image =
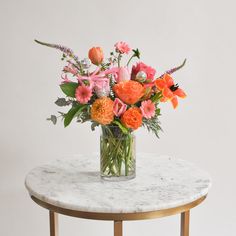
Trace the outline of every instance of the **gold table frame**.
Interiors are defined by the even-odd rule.
[[[190,209],[198,205],[205,199],[207,195],[203,196],[198,199],[187,204],[172,208],[146,212],[128,213],[118,213],[90,212],[73,210],[60,207],[47,203],[31,195],[32,200],[42,207],[49,210],[50,232],[50,236],[58,236],[58,214],[61,214],[74,217],[81,218],[99,220],[103,220],[114,221],[114,236],[123,236],[123,221],[136,220],[150,219],[163,217],[177,214],[181,214],[181,228],[180,236],[189,236],[189,229]]]

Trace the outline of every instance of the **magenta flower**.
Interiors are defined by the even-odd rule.
[[[144,117],[148,119],[152,118],[155,114],[155,104],[151,102],[153,101],[150,100],[146,100],[148,101],[144,101],[141,103],[141,107],[140,107],[143,117]]]
[[[90,87],[83,85],[79,86],[76,88],[76,92],[75,95],[76,99],[79,103],[84,104],[88,103],[88,102],[90,99],[92,95],[92,91]]]
[[[118,98],[117,97],[114,101],[114,105],[113,110],[114,114],[118,117],[122,115],[126,110],[127,109],[127,105],[124,103]]]
[[[142,62],[138,62],[137,64],[132,67],[132,71],[131,76],[134,81],[136,76],[140,71],[141,71],[146,73],[147,77],[146,82],[149,82],[147,83],[153,82],[155,78],[154,78],[156,71],[155,69],[150,66],[147,65]]]
[[[116,81],[117,83],[130,80],[131,78],[131,74],[127,66],[123,67],[118,68],[118,71]]]
[[[131,49],[128,44],[122,41],[118,42],[114,45],[117,52],[121,53],[122,54],[126,53],[127,54],[129,53]]]

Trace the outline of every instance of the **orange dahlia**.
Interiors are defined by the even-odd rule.
[[[144,94],[145,90],[143,86],[138,82],[136,81],[131,80],[127,81],[121,82],[113,86],[113,89],[117,97],[118,97],[124,102],[127,104],[134,104],[139,101],[139,100]]]
[[[137,107],[131,107],[123,114],[121,118],[121,122],[128,128],[134,129],[134,130],[139,128],[141,126],[142,122],[142,115],[141,110]]]
[[[99,123],[100,124],[105,125],[109,124],[113,121],[114,117],[113,108],[113,102],[110,98],[106,97],[103,97],[96,99],[91,108],[91,119]]]

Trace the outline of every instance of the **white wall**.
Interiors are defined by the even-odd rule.
[[[236,231],[235,220],[235,175],[235,121],[236,79],[234,74],[236,46],[235,21],[235,1],[205,0],[175,0],[157,1],[152,0],[138,1],[131,0],[121,1],[83,1],[75,0],[61,1],[9,0],[0,2],[0,122],[0,235],[37,236],[48,235],[48,216],[47,211],[35,205],[30,199],[24,187],[24,177],[31,168],[56,158],[67,158],[75,154],[99,151],[98,132],[91,133],[88,125],[79,126],[75,123],[65,130],[62,124],[54,126],[44,120],[58,109],[53,101],[62,94],[58,86],[60,80],[60,71],[63,65],[60,61],[60,54],[53,50],[36,45],[33,41],[34,38],[71,46],[81,57],[86,56],[88,48],[99,44],[108,53],[116,41],[121,40],[127,41],[132,47],[139,47],[142,53],[142,60],[156,68],[159,74],[188,57],[188,65],[174,76],[188,93],[187,99],[180,102],[179,108],[175,111],[171,108],[170,104],[163,106],[162,126],[164,130],[160,140],[143,130],[137,131],[137,152],[153,152],[184,158],[193,162],[210,172],[213,179],[213,187],[205,203],[193,210],[191,217],[191,236],[234,236]],[[125,235],[179,235],[179,216],[155,220],[124,223]],[[61,235],[112,235],[112,223],[60,217]]]

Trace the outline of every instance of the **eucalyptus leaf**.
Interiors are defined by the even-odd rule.
[[[61,107],[64,106],[70,105],[71,102],[66,100],[65,98],[58,98],[55,102],[56,105]]]
[[[91,130],[94,131],[97,126],[99,126],[99,123],[95,122],[92,122],[91,126]]]
[[[55,125],[57,122],[57,117],[55,115],[51,115],[50,118],[47,118],[48,121],[50,121]]]

